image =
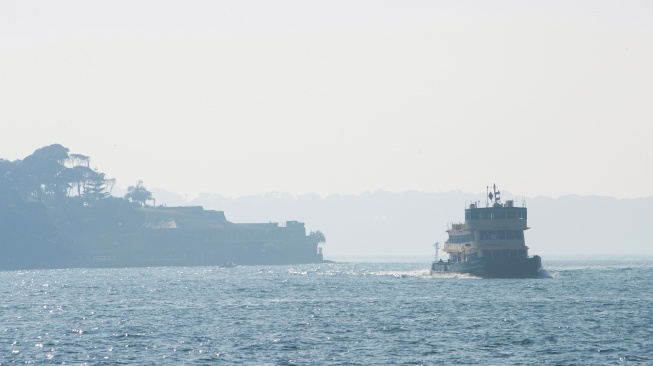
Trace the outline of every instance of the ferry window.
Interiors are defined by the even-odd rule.
[[[480,231],[479,234],[480,240],[488,240],[489,238],[488,231]]]
[[[475,220],[479,219],[480,215],[481,214],[477,211],[473,211],[472,213],[471,211],[471,219]]]
[[[490,240],[496,240],[497,238],[497,232],[493,230],[491,231],[489,231]]]
[[[471,235],[469,234],[466,234],[462,235],[451,235],[449,241],[449,242],[454,243],[464,243],[470,241],[471,241]]]
[[[507,218],[510,219],[515,219],[516,217],[516,212],[511,210],[507,212]]]
[[[498,233],[498,239],[500,240],[502,240],[506,239],[506,235],[505,230],[500,230],[496,233]]]
[[[515,235],[515,239],[519,239],[520,240],[524,238],[523,235],[523,231],[518,231],[517,229],[514,233]]]
[[[506,239],[511,240],[515,239],[514,231],[512,230],[507,230],[506,233]]]
[[[505,212],[504,212],[500,210],[497,210],[493,211],[493,218],[496,219],[505,219]]]
[[[491,212],[486,210],[480,213],[482,214],[480,215],[481,219],[490,219],[491,217]]]

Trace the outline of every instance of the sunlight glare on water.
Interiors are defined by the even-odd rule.
[[[653,260],[623,259],[612,261],[545,260],[546,278],[486,280],[464,275],[448,274],[431,275],[426,262],[392,263],[356,262],[286,266],[242,266],[234,268],[201,267],[187,268],[75,269],[0,272],[0,363],[135,364],[223,363],[228,364],[331,364],[335,365],[442,364],[478,364],[493,365],[542,363],[594,365],[598,364],[653,363],[649,341],[653,336],[648,321],[653,318]]]

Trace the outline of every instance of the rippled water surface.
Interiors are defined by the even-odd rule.
[[[228,269],[213,267],[109,269],[80,269],[0,272],[0,364],[78,364],[101,365],[128,364],[160,364],[355,365],[432,365],[451,364],[516,365],[520,364],[585,365],[653,364],[653,259],[584,260],[543,258],[549,278],[521,280],[484,280],[462,276],[429,276],[428,263],[343,263],[291,266],[246,266]]]

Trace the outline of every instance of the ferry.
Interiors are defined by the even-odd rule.
[[[538,277],[541,267],[541,258],[537,255],[529,256],[523,233],[530,228],[527,225],[527,210],[524,203],[521,207],[515,207],[511,199],[502,204],[499,191],[494,184],[491,191],[489,186],[485,207],[479,207],[479,202],[472,203],[465,210],[465,222],[448,224],[448,237],[442,250],[450,257],[446,260],[438,259],[439,244],[436,243],[436,257],[431,266],[431,274],[444,273],[462,273],[483,278],[531,278]]]

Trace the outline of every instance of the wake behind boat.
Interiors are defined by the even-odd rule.
[[[492,192],[488,194],[489,200],[484,208],[479,208],[477,203],[472,203],[465,211],[465,222],[450,224],[447,231],[448,237],[443,249],[449,256],[448,260],[436,259],[431,265],[431,274],[440,273],[465,273],[484,278],[528,278],[537,277],[541,267],[541,258],[537,255],[528,257],[528,248],[525,244],[524,231],[528,229],[527,222],[527,207],[514,207],[512,199],[501,204],[500,193],[494,184]],[[436,251],[440,246],[436,243]]]

